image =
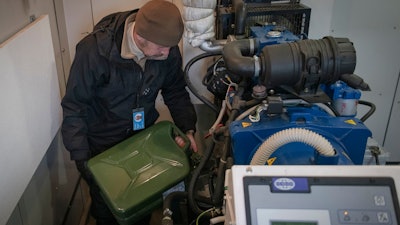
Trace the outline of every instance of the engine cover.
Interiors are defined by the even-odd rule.
[[[371,137],[372,133],[359,119],[350,117],[333,117],[317,106],[315,105],[310,107],[295,106],[286,108],[286,112],[281,114],[271,115],[263,114],[259,122],[252,122],[248,119],[232,122],[230,126],[230,133],[232,140],[232,144],[234,163],[238,165],[248,165],[260,145],[272,135],[280,131],[291,128],[303,128],[314,132],[320,135],[329,141],[333,147],[336,153],[334,157],[319,157],[314,148],[307,144],[300,142],[292,142],[284,145],[275,150],[269,158],[268,164],[273,165],[313,165],[317,164],[322,165],[353,165],[351,164],[361,165],[363,162],[366,145],[368,137]]]

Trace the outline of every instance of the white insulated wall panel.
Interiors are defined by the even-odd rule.
[[[45,14],[0,45],[0,103],[1,107],[0,114],[0,144],[1,148],[0,167],[0,225],[5,224],[15,207],[36,169],[50,145],[60,127],[61,121],[60,92],[49,22],[49,18]]]

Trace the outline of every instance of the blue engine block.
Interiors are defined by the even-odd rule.
[[[310,107],[296,106],[287,107],[286,113],[274,115],[262,115],[259,122],[252,122],[248,119],[232,122],[230,126],[230,131],[232,147],[233,151],[234,163],[240,165],[248,165],[260,145],[272,135],[282,130],[293,128],[303,128],[313,131],[327,139],[332,145],[336,153],[333,157],[321,157],[310,145],[299,142],[293,142],[282,146],[272,153],[267,164],[279,165],[361,165],[363,162],[367,140],[372,134],[370,130],[357,118],[341,117],[333,117],[316,105]]]
[[[282,43],[293,42],[301,39],[285,28],[280,26],[274,25],[266,25],[264,26],[258,26],[250,27],[250,34],[252,37],[257,39],[260,45],[259,50],[268,45],[280,44]]]

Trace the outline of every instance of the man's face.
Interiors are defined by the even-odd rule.
[[[163,60],[167,59],[168,55],[169,55],[170,47],[168,47],[162,46],[146,40],[145,43],[145,44],[142,49],[143,52],[145,56],[149,59]]]
[[[138,47],[148,59],[163,60],[167,59],[168,55],[169,55],[170,47],[168,47],[162,46],[147,40],[142,37],[134,32],[133,36],[136,43]]]

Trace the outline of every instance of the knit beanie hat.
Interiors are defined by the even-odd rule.
[[[135,30],[139,35],[147,40],[159,45],[166,47],[170,47],[174,46],[178,44],[182,36],[184,27],[180,12],[178,8],[172,3],[168,1],[162,0],[151,0],[140,8],[136,16],[135,23]]]

